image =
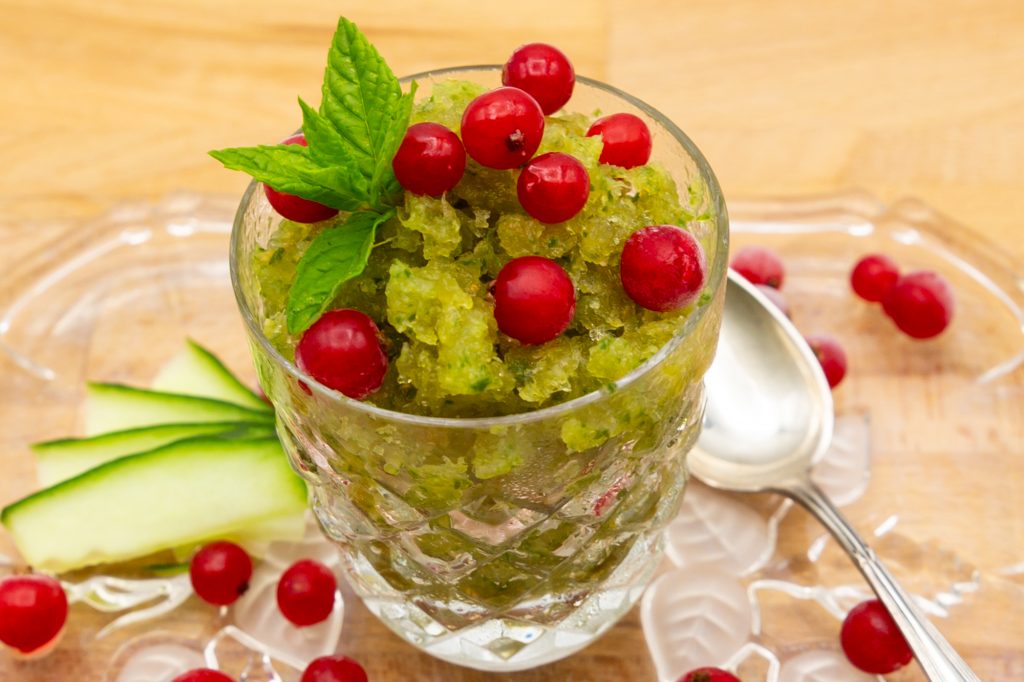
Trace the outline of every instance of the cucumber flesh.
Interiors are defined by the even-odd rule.
[[[12,504],[0,512],[0,517],[26,562],[41,569],[60,572],[96,564],[128,560],[164,550],[223,537],[268,520],[303,513],[307,500],[305,485],[292,470],[278,440],[226,440],[214,437],[199,437],[166,445],[151,451],[119,458]]]
[[[233,374],[214,354],[189,338],[182,351],[163,367],[152,384],[153,390],[215,399],[262,411],[269,411],[271,408]]]
[[[32,448],[36,458],[39,484],[46,487],[78,475],[95,467],[123,456],[144,452],[183,439],[206,435],[216,435],[222,438],[240,438],[273,437],[275,433],[272,425],[234,422],[210,422],[211,423],[164,424],[111,432],[87,438],[57,440],[34,444]]]
[[[305,536],[306,520],[304,512],[268,519],[254,524],[240,531],[226,535],[218,539],[228,540],[242,546],[252,556],[261,558],[266,555],[270,543],[277,541],[298,542]],[[187,562],[204,543],[188,543],[174,549],[173,554],[176,561]]]
[[[273,413],[263,410],[255,410],[218,400],[136,388],[118,384],[90,383],[87,387],[85,406],[85,431],[87,436],[140,427],[171,423],[246,422],[268,423],[273,420]]]

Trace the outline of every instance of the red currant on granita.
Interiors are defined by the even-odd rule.
[[[902,332],[916,339],[926,339],[936,336],[946,329],[952,318],[954,305],[952,291],[946,280],[940,275],[931,271],[918,271],[900,277],[882,301],[884,310]]]
[[[334,575],[329,568],[319,562],[307,559],[296,562],[283,573],[278,584],[276,595],[278,605],[281,612],[291,623],[299,627],[314,625],[327,619],[333,609],[337,583]]]
[[[368,677],[363,667],[356,661],[346,656],[339,655],[337,656],[327,656],[315,659],[307,667],[303,673],[300,682],[368,682]]]
[[[850,279],[852,288],[859,297],[870,302],[881,302],[896,283],[899,277],[898,267],[893,260],[883,254],[871,254],[860,259],[856,264],[851,272]]]
[[[464,112],[461,123],[461,133],[464,146],[469,156],[484,166],[497,169],[510,169],[523,166],[533,156],[540,144],[543,135],[544,121],[543,113],[535,99],[521,89],[509,87],[502,87],[483,94],[471,101]]]
[[[360,400],[380,388],[388,367],[388,360],[381,345],[378,328],[370,318],[363,313],[352,309],[328,311],[305,331],[296,348],[296,360],[299,367],[323,385],[338,391],[351,398]]]
[[[559,336],[571,323],[575,310],[576,297],[573,283],[563,268],[553,261],[539,256],[526,256],[511,260],[501,269],[492,289],[495,305],[494,313],[499,329],[505,334],[527,345],[542,344]]]
[[[36,652],[52,642],[60,634],[66,622],[68,611],[68,602],[62,586],[56,579],[42,575],[34,574],[10,576],[0,581],[0,642],[24,654]]]
[[[247,591],[253,568],[252,562],[247,552],[236,544],[225,541],[218,541],[202,547],[194,556],[190,564],[190,579],[196,594],[205,601],[214,605],[230,605]]]
[[[542,43],[531,43],[517,48],[503,67],[502,80],[504,85],[518,88],[530,94],[539,104],[544,114],[551,115],[567,103],[573,92],[575,81],[574,69],[565,54],[553,46]]]
[[[657,225],[643,228],[630,235],[623,248],[620,266],[620,278],[627,295],[640,306],[653,311],[664,312],[681,308],[691,303],[698,297],[706,281],[706,260],[702,247],[688,232],[672,225]]]
[[[676,682],[741,682],[741,680],[730,672],[714,667],[701,667],[685,674]]]
[[[315,223],[334,217],[338,212],[338,210],[310,200],[277,191],[264,183],[265,195],[273,208],[284,218],[301,223]],[[287,145],[296,144],[307,147],[307,142],[302,132],[284,139],[281,144]]]
[[[597,119],[586,132],[587,136],[601,135],[603,142],[603,146],[599,161],[604,164],[619,166],[628,169],[645,164],[649,160],[652,149],[652,139],[647,125],[637,116],[627,113],[617,113]]]
[[[868,600],[854,607],[847,615],[842,626],[840,638],[842,648],[848,659],[854,666],[868,673],[882,675],[894,672],[909,663],[913,656],[906,639],[883,604],[877,600]]]
[[[830,388],[834,388],[840,384],[847,372],[847,360],[846,355],[842,347],[834,337],[824,334],[818,334],[805,337],[808,343],[822,368]]]
[[[517,193],[520,204],[529,215],[541,222],[551,224],[568,220],[580,212],[586,203],[590,188],[589,176],[583,164],[573,156],[558,152],[551,152],[535,157],[524,168],[517,181]]]
[[[780,258],[776,253],[766,248],[758,246],[749,246],[741,249],[733,256],[730,265],[733,269],[753,284],[763,284],[780,290],[784,280],[784,267]]]
[[[414,194],[439,197],[456,186],[463,176],[466,160],[463,144],[456,134],[446,127],[436,123],[425,122],[415,124],[409,127],[393,160],[392,166],[396,177],[404,189]]]

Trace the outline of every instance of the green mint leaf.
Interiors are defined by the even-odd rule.
[[[380,169],[383,163],[390,164],[394,152],[388,148],[397,119],[403,125],[407,124],[408,116],[402,122],[401,114],[406,108],[398,80],[381,56],[352,22],[341,17],[328,54],[328,62],[323,82],[320,115],[333,126],[345,148],[345,157],[370,185],[370,204],[378,205],[382,187],[373,182],[374,178],[387,180],[387,172]]]
[[[387,201],[399,195],[403,190],[393,172],[392,161],[405,135],[411,115],[417,83],[413,82],[410,87],[410,91],[402,96],[394,110],[383,141],[382,154],[378,159],[371,182],[371,187],[376,190],[376,196],[372,197],[373,203],[379,203],[383,200]]]
[[[325,230],[316,237],[298,263],[295,279],[290,289],[287,304],[287,325],[290,333],[297,334],[305,330],[327,309],[343,283],[360,274],[364,270],[372,248],[377,227],[393,215],[393,211],[382,213],[363,211],[352,214],[345,224]]]
[[[368,194],[368,181],[356,174],[349,168],[343,165],[324,167],[315,161],[307,148],[300,145],[277,145],[225,149],[211,151],[210,155],[229,169],[241,170],[278,191],[299,196],[345,211],[356,211],[366,207]]]

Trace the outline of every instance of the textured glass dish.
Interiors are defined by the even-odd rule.
[[[370,609],[402,637],[435,656],[467,666],[500,672],[529,668],[569,655],[598,637],[635,603],[661,558],[663,528],[676,512],[685,483],[685,456],[698,434],[703,408],[702,378],[714,355],[724,296],[728,231],[726,211],[715,177],[696,148],[675,125],[642,103],[606,85],[579,78],[571,105],[574,111],[631,112],[645,119],[653,134],[653,157],[671,173],[682,193],[691,188],[701,203],[695,213],[714,217],[687,225],[708,255],[710,301],[693,312],[666,346],[632,373],[603,390],[549,408],[504,417],[459,419],[421,417],[384,410],[347,398],[316,383],[284,358],[262,334],[265,315],[253,269],[253,251],[266,243],[279,222],[258,184],[251,184],[239,207],[232,239],[231,263],[236,295],[249,332],[260,383],[277,410],[279,434],[296,470],[311,484],[314,510],[327,535],[339,543],[350,582]],[[497,67],[473,67],[416,75],[419,99],[429,96],[433,83],[455,77],[493,86],[499,82]]]
[[[851,371],[836,393],[837,439],[816,478],[863,533],[984,680],[1024,680],[1024,548],[1012,540],[1024,534],[1024,265],[994,248],[972,231],[911,200],[888,206],[862,193],[778,201],[730,203],[731,235],[738,244],[766,244],[780,251],[787,265],[786,291],[799,329],[838,333],[850,354]],[[61,224],[3,225],[5,248],[0,257],[0,502],[11,501],[38,488],[28,443],[80,433],[84,380],[110,380],[146,386],[189,335],[213,349],[250,382],[255,381],[243,326],[232,293],[225,255],[237,198],[181,194],[155,202],[120,205],[97,219]],[[691,484],[679,514],[666,528],[666,556],[644,602],[667,609],[633,609],[593,645],[557,663],[502,677],[509,682],[676,681],[679,672],[696,665],[733,659],[747,682],[865,682],[866,677],[844,664],[836,639],[842,611],[867,594],[862,578],[817,522],[797,508],[784,512],[777,496],[729,496]],[[343,580],[344,622],[313,634],[276,626],[272,579],[286,564],[283,556],[262,561],[250,597],[224,614],[193,598],[168,612],[165,601],[121,598],[114,614],[88,601],[72,605],[67,632],[50,656],[25,663],[0,651],[0,681],[49,682],[70,677],[107,682],[164,682],[204,661],[213,645],[219,667],[237,680],[295,682],[309,658],[334,650],[361,660],[373,681],[486,682],[492,675],[446,663],[406,644],[369,612]],[[856,257],[870,251],[895,252],[903,266],[941,270],[955,285],[959,312],[947,334],[926,346],[898,335],[876,307],[854,300],[845,278]],[[118,565],[66,577],[80,595],[92,573],[105,573],[137,597],[177,591],[177,579],[158,580],[134,566]],[[17,557],[8,537],[0,530],[0,576],[16,567]],[[257,648],[221,634],[235,626],[265,644]],[[299,552],[337,565],[324,542]],[[906,682],[924,679],[913,664],[887,679]],[[112,622],[135,617],[136,624],[111,631]],[[141,617],[157,607],[165,613],[154,620]]]

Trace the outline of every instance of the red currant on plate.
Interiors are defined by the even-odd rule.
[[[8,577],[0,581],[0,642],[25,654],[35,652],[51,642],[61,633],[67,619],[68,607],[66,596],[59,582],[53,578],[41,575],[22,575]]]
[[[854,607],[847,615],[842,626],[840,638],[843,650],[849,661],[856,667],[868,673],[884,675],[900,669],[911,661],[912,653],[906,640],[889,613],[879,600],[868,600]]]
[[[553,261],[539,256],[525,256],[512,260],[503,267],[494,283],[493,294],[495,305],[494,314],[499,328],[502,332],[526,345],[538,345],[556,338],[570,325],[574,314],[576,300],[574,284],[563,268]]]
[[[846,355],[842,347],[834,337],[823,334],[806,336],[807,341],[822,368],[831,389],[839,385],[845,376],[847,369],[847,360]]]
[[[392,162],[392,166],[396,177],[404,189],[414,194],[439,197],[456,186],[463,176],[466,160],[465,148],[456,134],[446,127],[436,123],[425,122],[414,124],[408,128]]]
[[[535,157],[524,168],[517,181],[517,193],[519,201],[525,211],[538,221],[549,224],[558,223],[568,220],[580,212],[588,199],[590,187],[589,175],[581,162],[571,155],[558,152],[551,152]]]
[[[916,339],[925,339],[934,337],[946,329],[951,320],[954,306],[951,288],[943,277],[933,271],[917,271],[901,277],[887,294],[883,301],[884,311],[894,322],[901,331]]]
[[[617,113],[597,119],[586,132],[587,136],[601,135],[603,142],[603,146],[599,161],[604,164],[619,166],[628,169],[645,164],[649,160],[652,149],[652,139],[647,125],[637,116],[627,113]]]
[[[550,115],[566,104],[572,95],[575,82],[574,70],[566,55],[553,46],[542,43],[531,43],[520,47],[514,51],[503,67],[502,80],[504,85],[518,88],[530,94],[539,104],[544,114]]]
[[[184,673],[174,678],[170,682],[234,682],[233,679],[224,673],[210,669],[195,669]]]
[[[870,302],[881,302],[896,283],[899,277],[898,267],[893,260],[883,254],[871,254],[860,259],[856,264],[851,272],[850,279],[852,288],[859,297]]]
[[[388,367],[388,360],[381,346],[378,328],[368,316],[361,312],[349,308],[327,312],[305,331],[296,348],[296,359],[298,366],[322,384],[359,401],[375,391],[381,386]]]
[[[314,625],[327,619],[333,609],[337,584],[335,576],[328,567],[319,562],[307,559],[296,562],[283,573],[278,584],[276,594],[278,606],[283,615],[293,624],[299,627]]]
[[[471,101],[464,112],[461,123],[461,135],[467,153],[482,166],[498,169],[510,169],[523,166],[533,155],[539,146],[543,135],[544,125],[543,112],[535,99],[519,88],[503,87],[483,94]]]
[[[733,257],[730,266],[752,284],[763,284],[780,290],[784,280],[784,267],[780,258],[776,253],[766,248],[758,246],[748,246],[737,252]]]
[[[701,667],[685,674],[676,682],[741,682],[741,680],[730,672],[714,667]]]
[[[338,210],[310,200],[280,192],[264,184],[265,195],[273,208],[286,219],[301,223],[315,223],[334,217],[338,212]],[[307,142],[303,134],[300,133],[289,137],[280,143],[285,145],[296,144],[307,146]]]
[[[325,656],[314,660],[309,664],[303,673],[300,682],[368,682],[368,677],[362,666],[354,660],[346,656]]]
[[[190,564],[190,575],[192,586],[199,597],[210,604],[223,606],[232,604],[247,591],[253,570],[252,562],[246,551],[236,544],[225,541],[217,541],[202,547],[194,556]]]
[[[706,259],[700,244],[687,232],[670,224],[644,227],[630,235],[623,248],[620,266],[620,278],[627,295],[640,306],[653,311],[663,312],[680,308],[692,303],[698,296],[706,281]]]

